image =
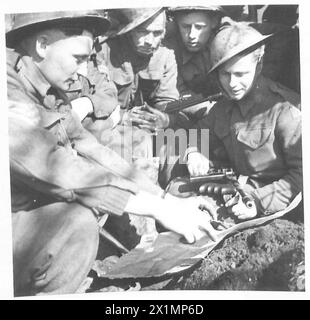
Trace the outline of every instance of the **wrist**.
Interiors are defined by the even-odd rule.
[[[186,163],[188,162],[190,157],[194,154],[200,153],[198,149],[195,147],[190,147],[186,149],[184,157],[184,162]]]
[[[156,202],[153,209],[153,218],[157,220],[162,221],[169,213],[170,212],[174,211],[177,206],[176,200],[177,202],[179,199],[168,193],[167,192],[164,199],[160,197]]]
[[[162,213],[165,214],[165,205],[166,201],[159,196],[154,196],[154,195],[144,191],[141,191],[135,195],[132,195],[129,199],[129,200],[125,209],[126,212],[131,213],[137,215],[147,216],[156,219],[160,218]]]

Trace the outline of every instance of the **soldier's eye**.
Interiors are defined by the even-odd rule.
[[[163,31],[161,30],[159,31],[154,31],[154,33],[153,33],[155,37],[158,37],[162,35],[163,33]]]
[[[84,56],[84,55],[82,56],[78,55],[74,55],[75,60],[76,58],[76,62],[77,64],[81,64],[83,63],[87,60],[88,56]]]
[[[148,34],[148,31],[143,29],[137,29],[137,31],[136,31],[138,36],[143,36]]]
[[[197,25],[195,26],[196,30],[202,30],[203,28],[203,26],[199,25]]]
[[[235,74],[236,77],[241,77],[247,74],[249,72],[238,72],[236,73]]]
[[[221,71],[219,72],[220,76],[225,77],[229,77],[230,75],[230,73],[225,71]]]

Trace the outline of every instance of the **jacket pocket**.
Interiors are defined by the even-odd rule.
[[[237,134],[237,140],[250,148],[254,150],[259,148],[263,146],[268,140],[271,134],[272,128],[267,126],[263,127],[261,127],[248,129],[248,128],[240,128]]]

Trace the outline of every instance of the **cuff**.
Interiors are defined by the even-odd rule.
[[[188,147],[185,151],[184,157],[183,160],[185,162],[187,162],[188,155],[191,153],[198,152],[200,152],[198,148],[196,147]]]
[[[111,213],[117,215],[122,215],[132,193],[128,191],[116,188],[108,188],[107,197],[105,197],[103,206],[104,207],[99,206],[98,208],[102,210],[103,207],[106,209],[107,213]]]

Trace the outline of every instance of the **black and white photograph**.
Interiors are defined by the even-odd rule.
[[[304,113],[307,68],[310,64],[304,49],[307,39],[301,38],[303,5],[295,2],[257,4],[200,0],[196,1],[124,2],[108,3],[104,1],[76,6],[24,8],[6,8],[2,15],[3,56],[1,71],[3,116],[0,135],[4,151],[1,158],[3,213],[0,224],[0,232],[8,241],[1,244],[1,256],[8,255],[0,269],[2,287],[11,298],[85,297],[135,294],[136,299],[156,292],[159,300],[175,293],[189,295],[201,292],[219,297],[219,293],[306,293],[306,191],[306,140],[302,133],[307,125]]]

